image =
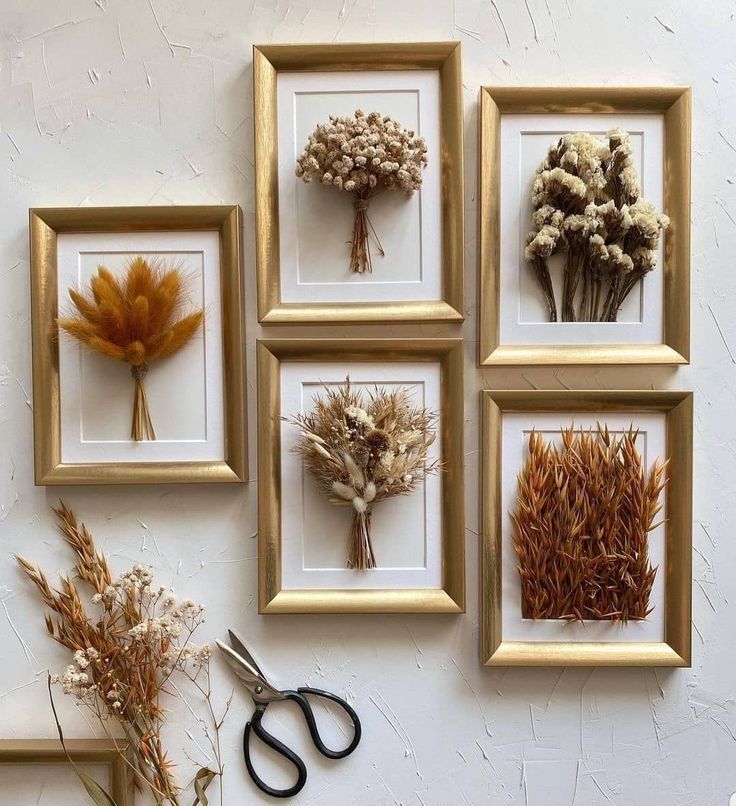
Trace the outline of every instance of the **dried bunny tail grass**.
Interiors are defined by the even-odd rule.
[[[131,259],[124,275],[117,279],[105,266],[99,266],[86,294],[70,288],[69,294],[76,311],[73,316],[58,319],[59,328],[97,353],[129,364],[135,385],[131,438],[137,441],[156,439],[145,391],[144,378],[152,362],[172,355],[185,346],[202,326],[204,312],[200,310],[183,314],[186,297],[186,278],[179,266],[167,267],[162,260],[150,260],[140,256]]]
[[[511,515],[515,527],[514,542],[521,584],[523,617],[532,619],[607,620],[624,622],[645,619],[651,613],[650,596],[657,569],[649,562],[648,533],[656,527],[655,519],[661,508],[660,496],[666,484],[666,462],[657,461],[646,475],[636,446],[637,432],[632,428],[619,437],[612,437],[607,428],[599,425],[596,433],[562,429],[562,448],[546,442],[536,431],[529,436],[529,458],[518,479],[517,510]]]
[[[298,415],[286,420],[300,429],[300,437],[294,448],[329,500],[333,504],[353,508],[347,563],[349,568],[367,569],[375,567],[375,558],[370,539],[371,510],[378,502],[399,495],[409,494],[421,484],[426,475],[439,471],[441,462],[430,458],[429,450],[435,439],[436,414],[412,405],[409,390],[401,388],[389,392],[379,387],[366,394],[355,389],[348,378],[337,387],[325,387],[324,393],[315,398],[312,412]]]

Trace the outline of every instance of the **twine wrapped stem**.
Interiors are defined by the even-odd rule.
[[[370,234],[372,233],[376,241],[380,255],[385,257],[385,252],[368,215],[369,198],[358,197],[354,203],[355,214],[353,230],[350,264],[351,271],[357,273],[372,272],[372,259],[370,245]]]
[[[145,391],[144,380],[148,370],[148,364],[131,365],[131,374],[135,382],[135,387],[131,438],[137,441],[155,440],[156,438],[150,415]]]
[[[363,512],[355,510],[350,533],[350,541],[347,560],[348,569],[366,570],[375,568],[376,564],[370,534],[371,511],[367,510]]]

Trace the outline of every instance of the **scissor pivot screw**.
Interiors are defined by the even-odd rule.
[[[258,684],[255,688],[255,692],[260,695],[263,691],[263,686],[259,685]]]

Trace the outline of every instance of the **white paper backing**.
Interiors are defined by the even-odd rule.
[[[150,462],[219,459],[224,458],[224,430],[221,302],[220,298],[219,237],[216,231],[197,232],[107,233],[61,234],[58,238],[58,282],[60,315],[71,315],[75,311],[67,293],[67,288],[88,289],[90,278],[96,274],[98,265],[104,265],[117,276],[125,272],[129,259],[138,255],[165,260],[166,265],[180,265],[186,278],[187,310],[205,309],[203,328],[176,354],[151,364],[144,384],[157,440],[137,442],[130,439],[134,386],[128,365],[92,352],[62,333],[59,342],[62,460],[66,462]]]
[[[73,768],[67,762],[49,763],[0,764],[0,794],[3,804],[18,806],[89,806],[91,800],[85,793]],[[110,777],[109,764],[83,763],[78,765],[79,769],[91,777],[98,783],[109,791]]]
[[[525,115],[508,114],[501,117],[501,252],[501,327],[500,332],[501,344],[661,344],[663,332],[663,241],[661,237],[657,266],[628,297],[615,323],[549,322],[543,295],[533,271],[524,258],[525,237],[531,229],[531,188],[536,169],[546,156],[549,145],[568,132],[583,131],[602,136],[615,125],[631,134],[633,159],[641,184],[643,197],[663,212],[663,117],[658,115]],[[561,308],[563,257],[557,254],[549,262],[559,312]]]
[[[278,107],[279,209],[281,277],[282,302],[378,302],[441,299],[441,175],[439,77],[437,70],[404,71],[279,73],[277,84]],[[306,183],[295,175],[296,161],[317,124],[328,122],[330,114],[351,116],[359,107],[367,114],[375,110],[397,119],[404,128],[412,129],[427,140],[428,165],[422,172],[422,187],[409,196],[399,191],[383,193],[371,200],[368,215],[387,255],[381,256],[374,238],[370,238],[374,272],[359,274],[350,271],[349,262],[354,214],[354,195],[314,182]]]
[[[331,504],[294,451],[301,430],[287,422],[281,422],[282,453],[281,472],[282,587],[286,589],[314,588],[337,589],[440,588],[442,580],[441,502],[442,474],[432,474],[411,494],[382,501],[373,507],[371,535],[378,567],[364,572],[345,568],[352,509]],[[378,387],[393,390],[403,387],[411,391],[413,405],[440,412],[440,368],[438,364],[422,362],[381,363],[377,362],[286,362],[281,363],[281,415],[286,416],[311,411],[316,396],[324,393],[324,384],[333,389],[347,378],[365,393]],[[430,448],[430,460],[441,459],[439,431],[438,438]],[[442,427],[441,413],[437,428]]]
[[[542,434],[546,440],[560,443],[560,428],[574,427],[581,430],[596,429],[596,423],[606,424],[612,434],[620,435],[632,425],[639,430],[637,445],[647,474],[656,458],[666,459],[666,426],[664,414],[621,415],[602,412],[541,413],[505,413],[502,419],[502,501],[503,523],[501,556],[502,570],[502,628],[504,641],[563,641],[574,642],[597,641],[664,641],[665,587],[664,583],[666,554],[664,525],[659,525],[649,535],[650,564],[658,568],[650,599],[654,609],[647,620],[622,625],[607,621],[566,622],[559,620],[535,620],[521,618],[521,591],[517,566],[518,562],[513,546],[514,529],[510,514],[517,509],[518,478],[528,455],[528,439],[532,429]],[[661,500],[666,506],[666,491]]]

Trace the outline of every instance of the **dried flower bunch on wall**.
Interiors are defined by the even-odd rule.
[[[128,364],[135,383],[134,403],[131,438],[138,441],[156,439],[145,393],[144,380],[152,362],[172,355],[188,343],[202,325],[203,310],[182,314],[186,299],[185,277],[179,268],[165,268],[161,261],[136,257],[131,260],[123,277],[118,279],[102,265],[91,281],[89,292],[85,294],[69,288],[69,294],[76,309],[75,315],[57,320],[59,327],[94,351]]]
[[[629,133],[614,128],[608,132],[606,141],[584,132],[566,134],[550,147],[546,158],[537,169],[532,189],[533,229],[528,235],[525,256],[534,269],[544,294],[551,321],[558,321],[558,309],[548,259],[559,252],[565,254],[561,314],[562,321],[586,321],[615,322],[623,302],[646,274],[655,268],[660,234],[669,224],[669,219],[642,198],[639,181],[632,159]]]
[[[562,447],[544,441],[539,433],[530,434],[528,460],[518,479],[518,507],[512,516],[515,527],[514,542],[521,584],[523,619],[609,620],[622,622],[645,619],[651,611],[650,596],[657,569],[650,565],[647,534],[656,526],[655,519],[661,508],[660,497],[666,483],[666,462],[656,461],[647,475],[636,446],[637,432],[631,429],[619,437],[610,436],[607,427],[599,427],[597,433],[562,430]]]
[[[201,803],[207,803],[203,792],[218,775],[221,784],[222,767],[218,735],[230,703],[220,717],[215,716],[210,685],[210,646],[196,646],[190,641],[202,622],[202,606],[189,600],[179,602],[164,586],[156,587],[150,569],[139,564],[114,579],[106,557],[100,553],[84,525],[78,526],[73,513],[62,504],[56,512],[63,537],[75,554],[74,579],[63,575],[59,590],[52,589],[45,574],[26,559],[17,556],[18,563],[40,593],[42,601],[58,618],[46,615],[46,628],[55,641],[75,653],[64,674],[51,679],[60,683],[65,694],[73,695],[98,719],[107,736],[111,733],[108,723],[118,724],[133,754],[129,757],[121,754],[134,771],[136,785],[149,791],[157,804],[181,804],[182,789],[174,779],[172,763],[162,744],[162,733],[168,713],[160,701],[162,695],[178,691],[182,683],[202,700],[206,716],[198,719],[213,755],[214,769],[205,766],[196,773],[193,785]],[[82,584],[91,594],[83,595]]]
[[[355,212],[350,262],[351,271],[360,273],[373,271],[369,238],[372,233],[376,239],[380,254],[385,254],[368,216],[369,201],[378,194],[388,190],[398,190],[410,195],[422,185],[422,170],[428,163],[426,142],[413,131],[405,129],[395,120],[374,111],[365,116],[363,110],[357,110],[352,117],[330,116],[329,123],[318,125],[310,136],[304,151],[297,159],[296,175],[306,182],[317,181],[353,195]]]
[[[379,387],[366,394],[354,388],[348,379],[336,389],[326,388],[324,396],[316,397],[313,410],[308,414],[299,414],[287,420],[301,429],[301,435],[295,449],[332,503],[351,509],[353,514],[347,562],[347,568],[364,570],[377,567],[370,534],[371,512],[376,504],[391,497],[408,494],[415,490],[428,474],[439,471],[439,462],[429,460],[428,452],[435,439],[436,415],[425,409],[411,406],[409,391],[403,387],[391,392]]]

